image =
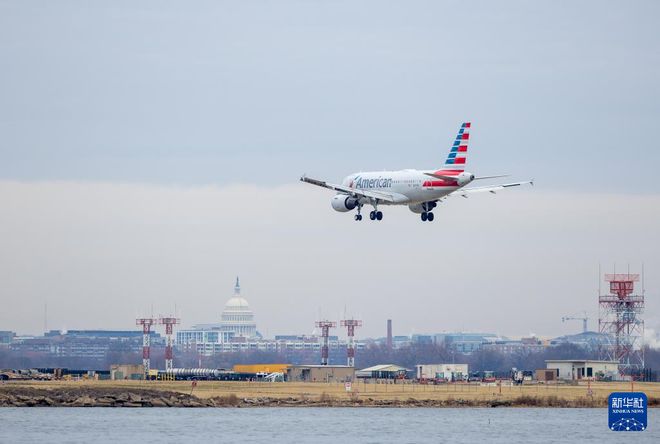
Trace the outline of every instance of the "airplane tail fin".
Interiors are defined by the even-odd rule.
[[[466,122],[462,124],[442,169],[444,171],[448,171],[463,172],[466,168],[468,144],[469,142],[469,134],[471,126],[471,122]]]

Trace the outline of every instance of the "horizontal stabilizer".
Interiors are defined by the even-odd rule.
[[[501,175],[497,175],[485,176],[481,176],[475,177],[474,181],[475,180],[479,180],[488,179],[498,178],[509,177],[509,174],[505,174]]]
[[[471,194],[477,193],[488,192],[494,194],[498,191],[508,188],[513,187],[524,185],[528,184],[533,186],[534,184],[533,180],[528,181],[518,182],[489,186],[469,188],[463,188],[456,191],[448,195],[452,196],[456,195],[467,198]]]
[[[457,176],[441,175],[442,174],[430,173],[426,172],[425,175],[438,179],[443,180],[451,181],[455,181],[459,178]]]

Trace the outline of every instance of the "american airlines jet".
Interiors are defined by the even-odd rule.
[[[338,185],[302,176],[301,181],[337,191],[331,202],[333,209],[340,212],[347,212],[356,209],[355,220],[362,221],[361,209],[365,204],[374,207],[369,215],[371,220],[382,220],[383,214],[379,209],[379,205],[407,205],[412,212],[420,214],[422,221],[434,221],[434,215],[432,211],[444,198],[456,195],[466,197],[473,193],[486,192],[495,193],[506,188],[528,184],[533,185],[533,181],[518,182],[488,186],[464,188],[474,180],[506,177],[502,175],[476,177],[471,173],[466,171],[469,136],[471,123],[467,122],[462,124],[442,169],[420,170],[409,169],[396,171],[364,172],[349,175]]]

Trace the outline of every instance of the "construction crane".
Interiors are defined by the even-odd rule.
[[[582,317],[568,316],[562,317],[562,322],[565,322],[571,320],[581,320],[583,323],[583,333],[585,333],[589,330],[587,324],[589,319],[586,312],[584,312],[584,316]]]

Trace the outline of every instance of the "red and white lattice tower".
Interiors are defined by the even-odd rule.
[[[324,321],[317,321],[315,326],[321,328],[322,343],[321,352],[321,365],[328,365],[329,353],[329,332],[330,328],[336,327],[336,322],[332,321],[322,320]]]
[[[150,340],[151,326],[155,324],[158,320],[151,318],[137,318],[136,321],[136,325],[141,325],[143,328],[143,367],[145,378],[146,379],[148,378],[150,367]]]
[[[170,372],[173,368],[173,326],[179,324],[180,320],[174,317],[163,317],[161,316],[158,321],[160,325],[165,325],[166,342],[165,355],[165,370]]]
[[[599,295],[599,305],[600,309],[599,322],[599,332],[608,336],[609,342],[601,347],[602,358],[619,362],[619,370],[621,374],[630,374],[638,372],[644,368],[643,340],[644,330],[644,323],[641,317],[644,310],[644,294],[634,295],[634,283],[639,281],[639,274],[625,274],[605,274],[605,281],[609,283],[609,294]]]
[[[350,367],[354,367],[355,349],[355,344],[354,340],[355,332],[355,328],[362,326],[362,320],[349,319],[347,320],[341,320],[339,324],[343,327],[347,327],[347,334],[348,338],[347,345],[347,365]]]

